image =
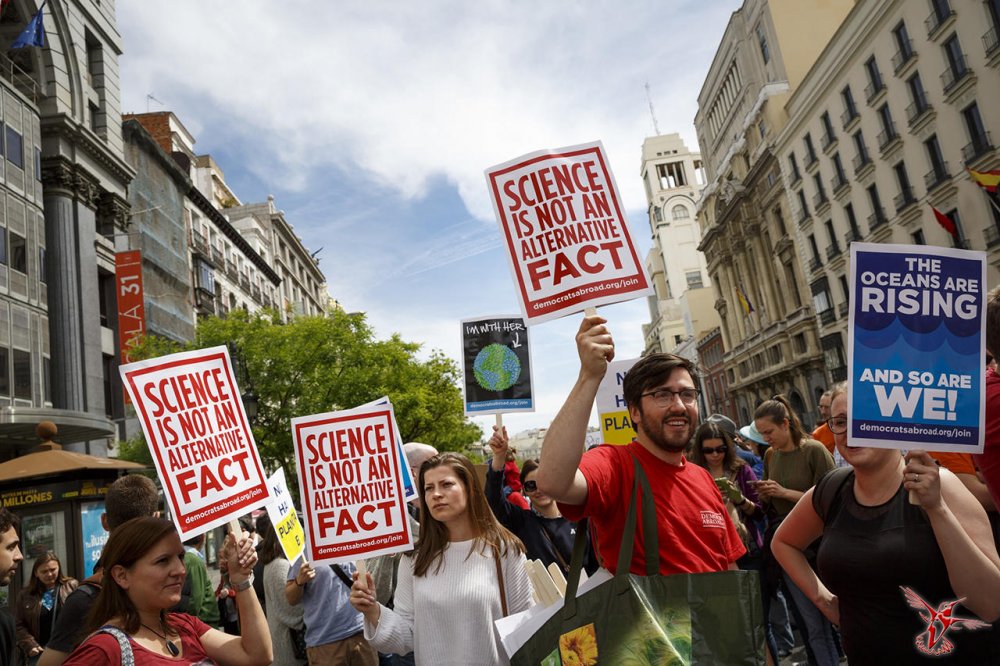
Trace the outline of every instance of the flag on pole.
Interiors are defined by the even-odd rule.
[[[950,235],[957,239],[958,237],[957,232],[957,228],[954,221],[946,215],[934,207],[932,206],[932,210],[937,221]]]
[[[9,47],[13,49],[23,48],[29,46],[36,46],[40,47],[44,46],[45,33],[43,22],[43,14],[44,2],[43,2],[26,27]]]
[[[737,286],[737,296],[740,303],[744,311],[747,315],[755,310],[750,302],[748,297],[742,287],[743,286]]]
[[[981,187],[988,192],[996,194],[1000,185],[1000,170],[996,170],[981,172],[969,169],[969,173],[973,180]]]

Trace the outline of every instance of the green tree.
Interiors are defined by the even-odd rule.
[[[262,457],[269,464],[294,469],[290,421],[294,417],[350,408],[387,395],[393,404],[403,441],[421,441],[442,450],[462,451],[482,438],[481,428],[465,418],[459,383],[461,371],[453,360],[435,350],[427,360],[418,359],[419,344],[404,341],[396,334],[385,340],[378,340],[362,314],[348,314],[335,309],[323,316],[303,317],[282,324],[276,312],[250,314],[236,309],[226,318],[209,318],[199,321],[195,341],[185,348],[195,349],[233,343],[239,351],[239,360],[249,381],[241,380],[241,391],[252,391],[258,398],[258,414],[252,429]],[[148,336],[137,348],[133,358],[150,358],[180,349],[174,344]]]

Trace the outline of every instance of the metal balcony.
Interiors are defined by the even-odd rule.
[[[946,95],[954,89],[958,84],[973,72],[967,65],[968,59],[964,53],[960,60],[952,66],[950,66],[940,75],[943,91]]]
[[[963,159],[966,165],[968,165],[987,153],[994,149],[989,132],[984,132],[973,137],[972,141],[964,146],[962,150]]]
[[[929,191],[946,181],[950,176],[948,170],[947,162],[942,162],[933,169],[924,175],[925,188]]]
[[[916,54],[912,45],[912,39],[907,39],[902,46],[893,56],[891,60],[895,73],[899,73],[910,60],[914,58]]]

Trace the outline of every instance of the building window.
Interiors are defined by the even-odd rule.
[[[817,160],[817,157],[813,142],[810,134],[807,132],[803,139],[806,151],[806,163],[807,167],[812,164]]]
[[[12,349],[14,397],[19,399],[32,400],[31,364],[31,357],[29,352],[22,350]]]
[[[823,186],[820,174],[818,172],[813,176],[814,180],[814,184],[816,191],[814,202],[815,207],[818,208],[823,204],[827,202],[827,196]]]
[[[933,135],[924,142],[931,170],[925,177],[925,182],[929,188],[947,178],[947,165],[944,160],[940,146],[936,135]]]
[[[872,184],[867,188],[867,192],[872,213],[869,217],[869,230],[873,229],[886,221],[884,210],[882,206],[876,184]]]
[[[905,23],[901,21],[893,30],[893,34],[897,49],[896,55],[892,59],[897,73],[902,67],[914,54],[912,46],[912,41],[909,37]]]
[[[856,151],[856,155],[853,162],[855,170],[856,171],[870,162],[870,157],[861,129],[852,136]]]
[[[197,263],[197,287],[211,295],[215,295],[214,269],[206,262],[199,260]]]
[[[46,274],[46,251],[45,247],[40,246],[38,256],[39,264],[38,262],[39,278],[40,282],[44,285],[47,281]]]
[[[654,221],[658,223],[663,221],[663,217],[661,208],[655,205],[653,209],[654,215]]]
[[[656,167],[659,180],[662,189],[669,189],[686,186],[687,182],[684,170],[684,165],[680,162],[674,162],[672,163],[660,164]]]
[[[902,160],[893,166],[899,190],[899,194],[895,202],[897,211],[915,201],[908,175],[904,162]]]
[[[831,158],[835,174],[834,181],[834,191],[839,190],[840,187],[847,184],[846,176],[839,153],[834,153]]]
[[[690,212],[686,206],[678,204],[672,208],[672,218],[675,220],[690,219]]]
[[[911,103],[907,109],[907,116],[908,120],[911,124],[925,112],[929,109],[929,105],[927,101],[925,92],[919,72],[917,72],[907,80],[907,87],[910,95]]]
[[[808,237],[808,240],[812,258],[812,263],[815,264],[821,265],[823,261],[821,261],[817,243],[814,235],[810,234]]]
[[[878,142],[880,149],[884,149],[893,141],[898,137],[894,122],[892,118],[891,111],[888,104],[883,104],[877,111],[882,129],[878,137]]]
[[[849,284],[846,275],[841,274],[838,278],[843,297],[844,303],[849,303],[850,299],[850,293]]]
[[[762,25],[757,25],[756,32],[760,50],[763,61],[766,65],[769,62],[770,58],[766,34]]]
[[[41,151],[38,147],[34,149],[35,165],[35,181],[41,182],[42,178],[41,165]]]
[[[0,264],[7,265],[8,261],[7,252],[7,236],[6,229],[0,228]]]
[[[868,84],[865,89],[867,101],[870,101],[885,87],[875,57],[871,56],[865,63],[865,69],[868,80]]]
[[[773,210],[774,219],[780,236],[784,236],[787,235],[787,232],[783,218],[781,206],[776,206]]]
[[[824,132],[823,143],[824,149],[836,140],[836,137],[832,123],[828,112],[824,112],[821,116],[821,120]]]
[[[11,269],[16,270],[22,273],[27,273],[27,247],[25,238],[10,231],[9,236],[10,261],[9,265]]]
[[[953,34],[942,46],[945,54],[948,67],[942,75],[942,82],[944,90],[947,94],[968,72],[967,61],[960,45],[957,34]]]
[[[788,161],[791,175],[791,182],[794,183],[800,180],[801,176],[797,162],[797,159],[794,153],[790,153],[788,157]]]
[[[797,193],[799,201],[800,212],[799,217],[800,221],[805,220],[809,215],[809,209],[806,200],[806,196],[803,190],[799,190]]]
[[[981,156],[992,148],[990,137],[986,131],[976,101],[962,110],[963,119],[971,142],[963,148],[963,157],[967,164]]]
[[[841,117],[842,125],[846,126],[848,124],[859,115],[856,106],[850,86],[846,86],[841,92],[841,96],[844,107],[844,110]]]
[[[23,144],[22,135],[7,125],[6,130],[6,158],[10,163],[19,168],[23,168]]]
[[[912,243],[916,245],[925,245],[926,243],[925,237],[922,229],[918,229],[911,234]]]
[[[10,369],[9,364],[10,350],[6,348],[0,347],[0,395],[6,396],[10,396]]]
[[[701,272],[699,269],[694,271],[689,271],[685,274],[688,289],[699,289],[703,287],[703,282]]]
[[[852,242],[860,240],[861,237],[856,218],[855,212],[851,203],[849,203],[844,206],[845,217],[847,218],[849,229],[848,236],[845,238],[848,245]]]

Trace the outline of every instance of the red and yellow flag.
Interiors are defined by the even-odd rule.
[[[987,191],[992,193],[996,193],[1000,184],[1000,170],[994,170],[981,172],[969,169],[970,176],[978,185]]]

